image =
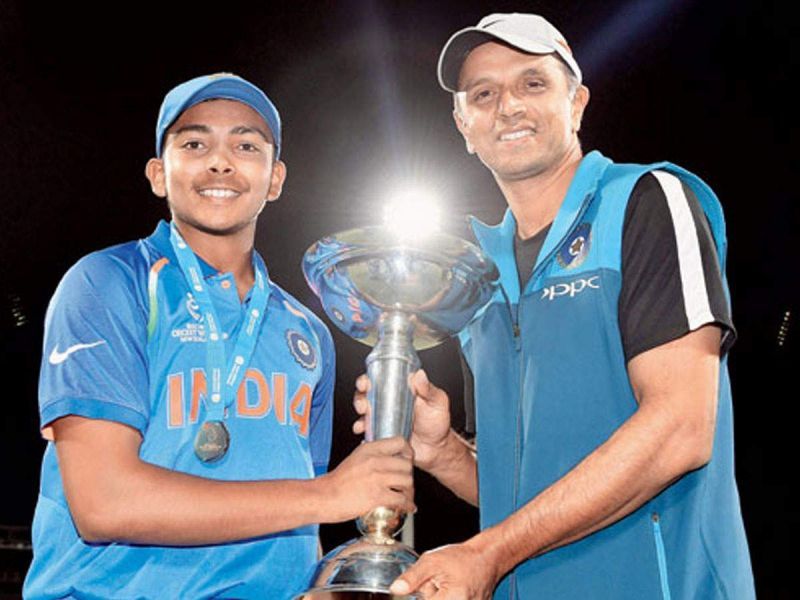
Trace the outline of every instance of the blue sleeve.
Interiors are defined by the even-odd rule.
[[[70,269],[60,283],[47,310],[39,390],[39,406],[42,429],[62,416],[73,415],[117,421],[143,431],[149,419],[149,388],[146,353],[147,333],[147,316],[134,269],[118,257],[101,252],[87,256]]]
[[[309,442],[315,475],[320,475],[327,472],[330,453],[332,434],[333,402],[336,369],[334,344],[330,333],[326,326],[316,320],[315,327],[318,338],[320,340],[322,375],[314,390],[312,401],[310,431]]]

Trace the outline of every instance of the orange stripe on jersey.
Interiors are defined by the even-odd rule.
[[[288,301],[284,301],[284,305],[287,310],[294,315],[302,318],[306,321],[306,318],[304,314],[299,310],[293,307]]]
[[[151,272],[158,275],[159,271],[170,261],[166,257],[162,257],[162,258],[155,262],[151,268]]]

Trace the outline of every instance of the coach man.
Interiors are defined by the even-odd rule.
[[[439,83],[454,95],[456,124],[468,147],[492,173],[510,208],[497,227],[473,221],[475,238],[499,266],[502,287],[487,309],[459,335],[463,352],[474,377],[478,455],[451,430],[446,396],[419,372],[412,381],[418,396],[412,441],[418,465],[466,500],[480,507],[482,532],[467,541],[427,553],[391,587],[398,594],[416,591],[428,599],[502,598],[585,599],[754,598],[753,581],[734,477],[731,400],[725,357],[735,335],[730,316],[724,272],[726,245],[723,215],[715,195],[700,179],[677,166],[616,164],[596,151],[584,155],[577,133],[589,98],[579,67],[562,35],[542,17],[528,14],[494,14],[452,36],[441,53]],[[362,378],[355,406],[364,411]]]

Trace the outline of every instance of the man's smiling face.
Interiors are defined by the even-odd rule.
[[[152,159],[148,165],[147,175],[156,194],[167,198],[174,221],[184,235],[191,234],[187,229],[220,236],[236,234],[246,228],[255,228],[256,220],[266,202],[278,198],[285,175],[285,166],[279,161],[275,161],[271,133],[263,119],[250,107],[240,102],[220,99],[202,102],[186,110],[167,131],[162,159]]]
[[[517,180],[537,175],[556,165],[579,144],[577,134],[584,109],[588,100],[588,91],[583,85],[572,91],[563,65],[552,55],[536,55],[524,53],[500,43],[488,42],[473,49],[462,64],[455,116],[457,125],[469,145],[497,178],[504,180]]]

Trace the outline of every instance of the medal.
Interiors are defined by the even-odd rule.
[[[255,282],[248,308],[246,321],[242,323],[231,353],[226,351],[224,334],[220,329],[221,324],[205,284],[200,266],[193,252],[184,241],[172,222],[170,240],[185,279],[200,309],[205,333],[207,392],[203,397],[205,416],[194,442],[194,452],[201,462],[210,463],[220,460],[226,453],[230,444],[230,434],[224,423],[226,408],[232,404],[253,353],[267,306],[269,294],[266,271],[262,261],[254,253],[253,260]]]
[[[228,449],[230,441],[230,436],[225,424],[221,421],[207,421],[202,424],[195,438],[194,447],[195,453],[200,460],[207,463],[214,462],[222,458],[226,453]]]

